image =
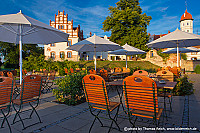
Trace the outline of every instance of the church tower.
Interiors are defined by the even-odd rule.
[[[193,20],[195,19],[193,19],[191,14],[187,12],[187,8],[185,11],[185,12],[181,17],[180,21],[178,22],[180,22],[180,26],[181,30],[186,32],[193,33]]]

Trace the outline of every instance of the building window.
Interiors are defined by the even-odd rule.
[[[61,28],[64,29],[64,26],[62,24]]]
[[[67,46],[71,46],[72,45],[72,41],[70,40],[68,40]]]
[[[189,25],[189,23],[186,24]]]
[[[191,52],[191,55],[197,55],[197,52]]]
[[[50,58],[55,59],[55,52],[51,52],[50,57]]]
[[[70,51],[68,52],[67,53],[67,58],[72,58],[72,52]]]
[[[184,27],[184,22],[183,25]]]
[[[55,44],[53,43],[49,45],[52,47],[55,47]]]
[[[65,58],[65,53],[64,52],[60,52],[60,58],[63,59]]]
[[[186,31],[189,32],[189,30]]]

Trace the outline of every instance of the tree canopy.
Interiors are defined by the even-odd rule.
[[[19,66],[19,45],[13,44],[12,43],[0,42],[0,52],[3,57],[4,55],[4,61],[5,59],[4,66],[7,68],[18,68]],[[44,51],[42,47],[38,47],[37,44],[24,44],[22,47],[22,58],[25,59],[29,56],[32,55],[36,57],[40,56],[41,53],[42,55]]]
[[[147,16],[144,12],[144,14],[142,14],[142,10],[140,6],[139,5],[139,0],[120,0],[120,1],[116,3],[116,7],[114,7],[110,6],[109,8],[110,14],[103,23],[103,28],[101,28],[105,31],[111,31],[111,35],[110,40],[117,43],[121,45],[123,45],[126,43],[127,43],[132,46],[143,50],[147,50],[148,49],[146,45],[146,44],[148,41],[149,37],[147,34],[147,25],[149,25],[151,18],[151,16]]]

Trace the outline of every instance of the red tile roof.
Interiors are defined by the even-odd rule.
[[[181,20],[179,21],[188,20],[193,20],[192,15],[191,14],[186,11],[188,10],[185,10],[185,13],[181,16]]]

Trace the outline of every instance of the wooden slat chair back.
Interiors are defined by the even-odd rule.
[[[27,74],[27,70],[23,70],[22,68],[22,74],[25,75]]]
[[[89,103],[89,104],[93,105],[93,108],[99,109],[106,110],[109,105],[108,97],[105,83],[105,80],[101,77],[97,75],[88,75],[84,77],[83,80],[84,90],[85,88],[86,99]]]
[[[36,97],[39,97],[40,96],[41,86],[42,80],[41,76],[37,75],[29,75],[25,77],[24,77],[23,81],[22,85],[23,84],[20,94],[20,98],[22,101],[28,99]]]
[[[123,72],[130,72],[130,69],[125,67],[123,67]]]
[[[80,68],[76,68],[75,70],[76,72],[80,72]]]
[[[3,71],[0,71],[0,76],[5,76]]]
[[[122,71],[121,68],[117,67],[115,68],[115,72],[121,72]]]
[[[174,81],[174,77],[173,73],[167,70],[160,70],[162,71],[158,71],[156,74],[157,78],[159,81],[162,80],[173,82]]]
[[[89,130],[89,132],[90,132],[92,128],[95,121],[96,120],[98,120],[103,128],[103,124],[100,119],[100,118],[105,118],[103,119],[111,120],[112,122],[109,128],[109,129],[108,133],[111,130],[113,122],[115,123],[118,128],[116,129],[120,130],[120,129],[116,121],[117,119],[120,103],[116,102],[113,102],[109,101],[106,88],[105,81],[103,78],[98,75],[90,74],[84,77],[82,81],[85,94],[86,98],[87,103],[88,101],[89,108],[91,113],[95,118]],[[110,112],[112,112],[112,111],[117,108],[117,111],[114,117],[111,117]],[[101,117],[99,115],[102,110],[106,111],[106,117],[101,116]],[[95,110],[91,110],[93,109],[97,109],[98,110],[97,114]]]
[[[13,79],[9,77],[1,77],[0,80],[0,108],[1,112],[3,115],[3,120],[1,124],[1,129],[3,126],[5,121],[7,122],[10,132],[12,132],[11,129],[10,125],[7,119],[8,115],[10,114],[10,110],[11,104],[13,97]]]
[[[71,74],[75,73],[74,72],[73,68],[70,68],[70,69]]]
[[[90,72],[88,73],[92,74],[96,74],[96,71],[93,69],[92,69],[88,71]]]
[[[158,108],[157,88],[157,86],[155,82],[150,78],[149,77],[136,75],[132,75],[124,79],[123,84],[124,85],[123,89],[125,100],[126,106],[128,110],[128,114],[129,114],[146,118],[150,118],[152,119],[157,123],[156,121],[159,120],[160,117],[163,109]]]
[[[16,75],[17,77],[17,71],[15,70],[11,70],[11,71],[15,77]]]
[[[41,94],[42,81],[42,77],[38,75],[27,75],[29,76],[25,76],[22,82],[22,88],[20,92],[20,97],[18,99],[14,99],[13,102],[13,107],[16,112],[15,116],[13,120],[13,124],[17,122],[21,121],[23,128],[24,129],[33,125],[26,126],[26,128],[23,121],[28,118],[30,119],[32,117],[33,113],[34,112],[35,112],[39,120],[39,123],[41,123],[41,120],[36,110],[36,109],[39,104],[39,98]],[[31,110],[30,116],[23,119],[22,119],[23,118],[19,115],[25,111],[29,111],[27,110]],[[31,107],[31,109],[25,110],[23,110],[23,104],[28,103]],[[17,115],[20,119],[19,121],[16,121]],[[17,110],[16,105],[20,107]],[[37,123],[33,124],[34,125]],[[36,106],[33,106],[34,105]]]
[[[180,70],[179,72],[178,68],[174,67],[175,68],[171,68],[170,71],[174,74],[176,78],[180,77]]]
[[[2,109],[5,107],[2,107],[2,105],[7,103],[11,103],[13,94],[12,92],[13,90],[13,79],[9,77],[0,77],[0,109]]]
[[[148,76],[148,72],[144,70],[138,70],[134,72],[133,75],[139,75],[144,76]]]
[[[105,81],[109,81],[108,73],[107,70],[103,69],[100,70],[100,75]]]
[[[68,75],[68,69],[66,68],[64,68],[65,74]]]

